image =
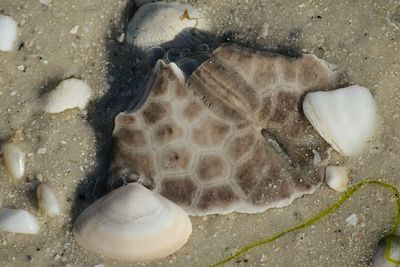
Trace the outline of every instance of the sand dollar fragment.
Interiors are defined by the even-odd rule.
[[[257,51],[236,45],[224,44],[213,52],[211,56],[183,82],[174,64],[159,63],[155,78],[150,86],[147,101],[135,112],[121,113],[116,117],[114,132],[115,144],[114,157],[111,167],[111,177],[118,177],[128,181],[138,181],[181,206],[190,215],[225,214],[235,211],[249,213],[261,212],[269,208],[286,206],[296,198],[314,192],[320,185],[322,180],[317,171],[327,164],[329,146],[312,127],[301,111],[302,96],[311,90],[330,90],[338,87],[340,73],[327,63],[313,55],[305,54],[298,57],[289,57],[281,54]]]

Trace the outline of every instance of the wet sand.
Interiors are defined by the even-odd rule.
[[[86,251],[75,244],[71,231],[74,219],[102,190],[93,190],[106,179],[112,139],[113,118],[119,112],[126,109],[131,99],[140,94],[138,90],[144,75],[130,46],[117,41],[135,10],[132,1],[66,1],[54,0],[48,8],[36,0],[22,1],[0,0],[0,13],[12,16],[19,24],[22,45],[19,50],[11,53],[0,53],[0,115],[0,137],[4,138],[20,129],[25,135],[20,145],[27,153],[27,176],[19,181],[13,180],[6,171],[2,159],[0,163],[0,202],[3,207],[24,208],[37,215],[42,231],[36,236],[13,234],[0,232],[0,266],[91,266],[102,263],[106,266],[204,266],[225,257],[245,245],[269,236],[303,221],[337,200],[341,196],[324,185],[315,194],[298,199],[287,208],[270,210],[257,215],[233,214],[224,216],[192,217],[193,233],[188,243],[174,255],[162,260],[143,263],[129,263],[110,260]],[[350,166],[352,183],[368,178],[380,178],[399,187],[400,159],[400,3],[396,1],[291,1],[228,1],[189,1],[205,11],[215,27],[212,32],[245,44],[267,48],[296,47],[337,65],[348,73],[349,81],[369,88],[376,98],[382,123],[377,136],[362,156],[352,159],[337,157],[338,162]],[[354,195],[338,211],[311,227],[285,236],[271,244],[257,248],[231,262],[226,266],[370,266],[372,254],[378,240],[390,230],[395,205],[388,191],[374,187],[366,187]],[[38,110],[38,97],[52,89],[62,80],[70,77],[82,78],[92,87],[94,95],[87,111],[72,110],[56,115],[44,114]],[[34,190],[38,180],[44,180],[54,188],[62,208],[62,216],[50,219],[37,212]],[[353,213],[360,219],[356,226],[348,225],[344,220]],[[71,35],[71,29],[79,24],[79,31]],[[25,65],[26,71],[17,70],[18,65]],[[44,154],[37,153],[41,147],[47,149]]]

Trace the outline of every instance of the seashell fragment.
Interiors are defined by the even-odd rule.
[[[351,214],[350,216],[346,218],[345,222],[350,225],[354,226],[357,225],[358,221],[358,216],[355,214]]]
[[[91,89],[89,85],[85,82],[81,80],[73,78],[71,78],[61,82],[55,89],[43,95],[41,99],[41,106],[42,110],[48,113],[57,113],[62,112],[68,109],[77,108],[84,109],[89,101],[91,94]]]
[[[165,43],[172,42],[165,47],[193,47],[194,44],[198,45],[204,41],[205,35],[198,30],[209,30],[209,22],[205,19],[203,14],[192,6],[179,3],[166,3],[158,2],[156,3],[148,3],[141,6],[137,11],[128,25],[126,39],[129,43],[136,47],[145,51],[154,46],[158,46]]]
[[[41,183],[37,188],[37,199],[39,208],[45,213],[49,216],[52,217],[60,214],[60,208],[55,194],[51,188],[46,184],[45,183]]]
[[[400,239],[398,236],[390,235],[380,240],[373,256],[372,261],[372,267],[394,267],[399,266],[400,262]]]
[[[355,85],[331,91],[321,92],[311,92],[306,95],[303,104],[303,109],[307,118],[319,134],[338,152],[348,156],[355,156],[360,155],[373,135],[377,122],[377,113],[375,100],[370,92],[367,88],[356,85]]]
[[[343,192],[347,190],[348,185],[349,181],[348,172],[347,168],[346,168],[342,166],[327,166],[325,172],[325,181],[329,187],[338,192]]]
[[[8,171],[14,178],[19,179],[24,176],[25,170],[25,160],[26,154],[22,151],[20,147],[13,143],[5,143],[2,148],[3,152],[3,156],[5,163],[5,165]]]
[[[17,39],[18,33],[18,27],[16,21],[12,18],[8,16],[2,15],[0,13],[0,51],[12,51],[15,47]]]
[[[40,228],[36,220],[36,218],[25,210],[20,209],[16,209],[2,208],[0,211],[0,230],[3,231],[15,233],[34,234],[38,234]]]
[[[183,246],[187,242],[192,230],[190,220],[185,212],[178,206],[169,200],[151,191],[139,184],[132,183],[115,190],[98,200],[79,215],[74,225],[73,233],[78,244],[91,251],[102,254],[107,257],[123,260],[144,260],[155,259],[165,257],[173,253]]]

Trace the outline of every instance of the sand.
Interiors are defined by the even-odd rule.
[[[19,181],[14,181],[6,171],[2,159],[0,163],[0,204],[5,207],[26,209],[38,217],[42,232],[35,236],[0,232],[0,266],[93,266],[97,264],[108,266],[204,266],[225,257],[245,245],[269,236],[305,220],[337,200],[340,194],[324,186],[315,194],[298,199],[287,208],[270,210],[258,215],[234,214],[224,216],[192,217],[193,233],[188,243],[174,255],[158,261],[142,263],[119,262],[88,252],[76,245],[71,232],[73,222],[79,212],[93,201],[95,197],[102,194],[101,185],[106,178],[112,140],[111,135],[115,115],[126,108],[131,100],[139,94],[138,90],[146,70],[142,69],[129,45],[118,41],[135,9],[133,1],[123,0],[106,1],[54,0],[48,7],[35,0],[19,1],[11,0],[0,0],[0,13],[12,16],[19,24],[21,35],[19,50],[9,53],[0,53],[0,137],[4,138],[20,129],[25,139],[18,144],[27,152],[27,176]],[[204,10],[215,27],[213,31],[219,35],[229,32],[230,38],[254,46],[273,48],[280,46],[298,47],[305,52],[313,53],[347,71],[351,82],[370,88],[377,100],[381,121],[379,133],[362,156],[352,159],[337,157],[338,161],[351,169],[351,184],[367,178],[379,178],[400,187],[400,90],[400,2],[379,0],[335,1],[289,1],[190,1]],[[257,248],[230,262],[227,266],[370,266],[372,253],[379,239],[390,230],[394,209],[393,199],[387,191],[370,185],[354,195],[338,211],[309,228],[289,234],[270,244]],[[82,78],[92,87],[94,95],[86,111],[72,110],[56,115],[45,114],[38,109],[38,98],[45,92],[54,88],[60,81],[70,77]],[[55,191],[62,207],[62,216],[49,219],[38,211],[33,191],[39,180],[45,180]],[[355,227],[344,222],[352,214],[359,216]],[[24,72],[17,69],[18,65],[25,65]]]

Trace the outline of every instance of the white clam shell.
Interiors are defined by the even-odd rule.
[[[196,44],[201,43],[198,39],[204,38],[200,32],[196,31],[186,31],[194,28],[198,30],[208,31],[210,29],[209,22],[205,19],[203,14],[192,6],[183,4],[177,2],[167,3],[158,2],[156,3],[148,3],[141,6],[137,11],[128,25],[126,38],[127,42],[138,48],[144,50],[175,40],[167,47],[191,47]],[[186,15],[190,15],[188,19]],[[185,33],[182,32],[185,28]]]
[[[55,216],[60,214],[60,208],[55,194],[51,188],[46,184],[45,183],[41,183],[37,188],[36,192],[37,194],[37,199],[39,208],[46,214],[51,217]]]
[[[370,92],[367,88],[356,85],[330,91],[308,93],[305,97],[303,104],[303,109],[307,118],[320,135],[338,152],[348,156],[355,156],[360,155],[372,137],[377,123],[377,113],[375,100]]]
[[[343,192],[347,190],[349,181],[348,172],[347,168],[342,166],[327,166],[325,170],[325,181],[329,187],[338,192]]]
[[[71,78],[61,82],[55,89],[43,95],[41,99],[41,106],[42,110],[48,113],[57,113],[62,112],[68,109],[78,108],[83,109],[85,108],[91,96],[91,89],[89,85],[85,82],[81,80],[73,78]]]
[[[12,18],[8,16],[2,15],[0,13],[0,51],[11,51],[15,48],[18,35],[18,27],[16,21]]]
[[[394,263],[391,262],[385,258],[385,253],[387,246],[390,246],[390,252],[389,254],[393,261],[394,260],[399,262],[400,260],[400,238],[397,236],[391,236],[383,238],[380,242],[379,242],[372,259],[372,267],[394,267],[399,266]],[[390,238],[392,242],[388,243],[388,241]]]
[[[33,234],[38,234],[40,228],[36,220],[36,218],[25,210],[20,209],[16,209],[2,208],[0,211],[0,230],[14,233]]]
[[[3,154],[3,156],[5,163],[6,168],[8,171],[14,178],[19,179],[23,177],[25,173],[25,160],[26,154],[22,150],[20,147],[13,143],[7,143],[2,146]]]
[[[132,183],[121,187],[113,191],[97,201],[81,213],[75,222],[73,230],[74,236],[78,244],[91,251],[102,254],[107,257],[122,260],[147,260],[165,257],[173,253],[183,246],[187,241],[191,233],[192,229],[190,220],[182,208],[162,196],[147,189],[141,185],[136,183]]]

